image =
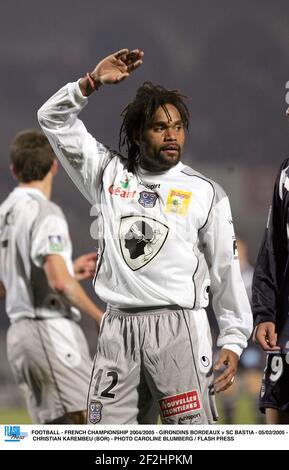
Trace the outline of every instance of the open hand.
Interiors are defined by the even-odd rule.
[[[128,77],[128,76],[142,64],[142,59],[144,55],[143,51],[139,49],[135,49],[131,51],[127,49],[124,49],[109,55],[99,62],[95,68],[90,74],[92,78],[96,83],[107,84],[116,84]]]

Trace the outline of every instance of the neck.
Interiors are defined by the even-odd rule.
[[[50,200],[51,196],[52,188],[52,177],[49,176],[51,175],[47,175],[43,180],[39,181],[32,181],[28,183],[19,183],[19,187],[33,188],[38,190],[44,194],[46,198]]]
[[[142,169],[152,173],[162,173],[166,172],[170,170],[178,165],[179,161],[174,165],[168,167],[164,167],[164,166],[152,163],[153,164],[149,164],[143,161],[140,161],[139,164]]]

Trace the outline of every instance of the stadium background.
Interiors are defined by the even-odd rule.
[[[47,2],[36,0],[17,1],[12,0],[1,3],[0,30],[0,60],[1,64],[0,89],[1,130],[0,149],[0,195],[2,201],[14,184],[9,172],[8,148],[13,136],[20,130],[37,126],[36,111],[47,98],[66,82],[75,80],[92,68],[97,61],[109,53],[124,47],[141,47],[145,52],[144,66],[119,87],[104,87],[81,115],[89,130],[104,143],[117,148],[120,123],[120,111],[133,96],[138,85],[147,80],[172,88],[177,88],[190,97],[191,125],[183,161],[220,183],[228,193],[231,201],[236,231],[247,242],[250,262],[254,264],[265,223],[275,177],[279,164],[289,153],[288,123],[285,117],[285,86],[289,76],[289,40],[288,29],[289,3],[285,0],[241,0],[181,0],[174,2],[161,0],[131,1],[53,0]],[[92,219],[89,206],[61,169],[55,181],[53,198],[63,209],[68,219],[74,246],[74,255],[95,249],[96,241],[89,236]],[[6,360],[5,339],[8,325],[3,302],[0,302],[0,422],[25,422],[26,416],[22,411],[23,403],[15,386]],[[241,423],[255,420],[243,395],[238,398],[235,421]],[[83,319],[83,325],[93,354],[95,347],[95,329],[90,319]],[[85,286],[89,294],[94,295],[89,281]]]

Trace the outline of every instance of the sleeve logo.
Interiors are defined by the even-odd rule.
[[[48,236],[49,244],[49,248],[50,252],[55,253],[63,251],[64,247],[64,241],[62,236],[58,235],[50,235],[52,236]]]

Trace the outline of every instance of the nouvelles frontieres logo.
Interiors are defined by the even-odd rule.
[[[200,401],[197,390],[194,390],[176,395],[163,398],[159,400],[160,407],[162,414],[164,418],[174,416],[185,414],[189,412],[193,412],[201,409]]]
[[[16,426],[9,425],[5,425],[4,428],[4,437],[5,437],[4,441],[7,442],[19,442],[25,438],[26,437],[28,437],[28,433],[26,432],[21,432],[20,426],[16,425]]]

